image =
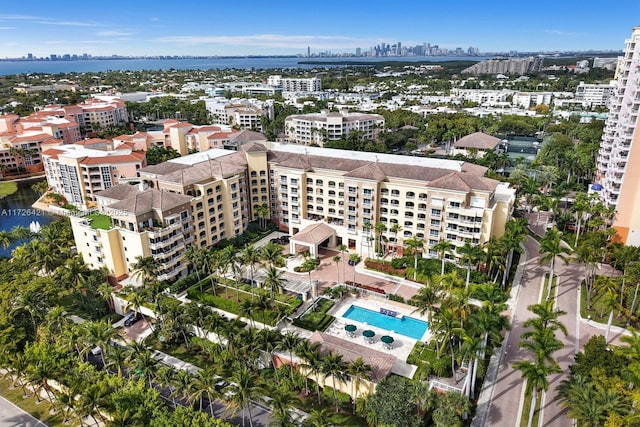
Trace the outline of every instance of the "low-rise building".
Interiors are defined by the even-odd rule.
[[[581,102],[583,106],[590,107],[602,106],[603,107],[608,107],[611,99],[615,95],[616,89],[616,84],[614,80],[608,84],[587,84],[582,82],[576,87],[575,100]]]

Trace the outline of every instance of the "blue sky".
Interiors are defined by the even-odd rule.
[[[225,55],[305,53],[308,45],[312,51],[353,52],[359,46],[363,51],[381,42],[411,45],[426,42],[448,48],[475,46],[484,52],[509,51],[553,51],[557,50],[622,49],[634,26],[640,26],[640,0],[619,0],[608,2],[589,0],[521,1],[517,0],[399,1],[358,0],[294,1],[217,1],[111,0],[106,2],[58,0],[14,1],[11,8],[5,7],[0,15],[0,57],[21,57],[31,53],[38,56],[88,53],[94,55]]]

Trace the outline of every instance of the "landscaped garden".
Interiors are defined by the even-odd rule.
[[[273,293],[273,300],[269,300],[269,292],[264,289],[257,289],[245,284],[235,282],[227,279],[227,284],[222,284],[218,281],[212,285],[210,279],[206,279],[188,289],[188,297],[192,300],[240,316],[261,322],[273,327],[283,316],[292,314],[303,302],[297,298],[283,294]]]
[[[325,313],[334,305],[333,301],[327,298],[318,298],[313,307],[306,312],[300,317],[294,320],[293,325],[312,331],[325,331],[332,323],[336,319],[332,316]]]

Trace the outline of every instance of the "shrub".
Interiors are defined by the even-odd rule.
[[[342,404],[349,404],[351,403],[351,399],[350,395],[347,394],[336,390],[336,395],[339,403]],[[325,386],[323,390],[324,395],[326,396],[332,400],[334,399],[334,392],[333,388],[329,386]]]
[[[397,276],[405,277],[406,268],[395,268],[388,262],[376,260],[367,259],[365,262],[365,266],[370,269]]]
[[[389,294],[388,297],[389,300],[398,302],[405,303],[405,299],[402,296],[394,294]]]
[[[384,295],[386,294],[386,291],[383,289],[368,285],[361,284],[359,283],[355,283],[351,281],[345,281],[346,285],[366,290],[378,293]]]

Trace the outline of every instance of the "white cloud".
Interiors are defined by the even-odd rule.
[[[380,43],[383,39],[367,39],[338,36],[294,35],[268,34],[258,34],[256,35],[234,36],[171,36],[158,38],[155,41],[163,43],[170,43],[194,45],[203,44],[217,44],[241,46],[255,46],[277,48],[305,48],[309,46],[313,48],[332,49],[349,49],[359,45],[364,46],[374,45]]]
[[[101,36],[130,36],[134,34],[133,32],[119,31],[112,30],[110,31],[103,31],[96,33],[96,35]]]
[[[0,26],[0,30],[13,30],[17,28],[14,27],[4,26]]]
[[[90,27],[103,26],[106,24],[102,24],[92,21],[68,21],[30,15],[6,14],[0,14],[0,21],[19,22],[26,22],[44,25],[74,26],[85,27]]]
[[[566,37],[579,37],[587,35],[585,33],[581,33],[565,31],[554,29],[548,29],[543,31],[548,34],[561,36]]]

